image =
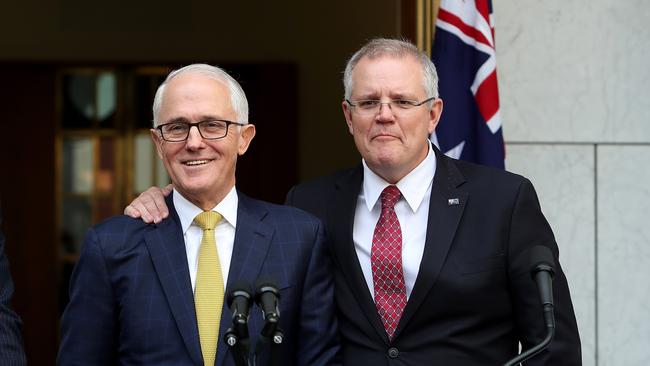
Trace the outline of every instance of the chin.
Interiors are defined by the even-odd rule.
[[[364,158],[369,166],[371,168],[374,170],[391,168],[399,164],[393,156],[374,156],[370,158]]]
[[[396,153],[391,149],[389,150],[384,150],[376,151],[372,155],[371,159],[365,159],[367,160],[371,160],[381,165],[393,165],[398,161],[398,157]]]
[[[183,190],[189,194],[195,195],[200,193],[209,191],[213,185],[213,181],[209,183],[202,179],[187,179],[179,184],[178,184]],[[177,185],[176,183],[173,184]]]

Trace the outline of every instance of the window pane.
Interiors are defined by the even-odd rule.
[[[136,194],[142,192],[156,182],[153,181],[154,159],[158,160],[155,155],[153,142],[148,134],[139,134],[135,136],[134,147],[134,191]]]
[[[152,85],[151,75],[139,75],[134,78],[134,102],[135,120],[134,127],[139,128],[151,128],[152,124],[152,112],[153,96],[155,92]]]
[[[161,187],[163,187],[167,185],[171,182],[169,177],[164,166],[161,159],[159,159],[156,154],[156,159],[155,159],[157,164],[156,175],[156,186]]]
[[[75,254],[79,252],[85,233],[91,225],[91,220],[92,214],[90,202],[85,198],[75,198],[64,198],[62,202],[62,222],[61,241],[63,245],[63,252],[66,254]]]
[[[101,137],[99,140],[99,152],[98,167],[96,179],[96,190],[100,193],[105,193],[113,191],[115,186],[114,179],[115,181],[115,137]]]
[[[63,79],[63,86],[64,90],[63,97],[63,109],[62,124],[63,128],[90,128],[95,115],[95,75],[65,75]]]
[[[134,124],[136,128],[148,129],[152,127],[152,122],[153,118],[152,107],[155,93],[160,84],[166,79],[166,73],[161,75],[151,74],[137,75],[134,79],[134,101],[135,119]]]
[[[100,222],[110,217],[115,215],[116,213],[114,209],[114,201],[112,197],[97,197],[94,203],[95,214],[94,221],[96,223]]]
[[[62,178],[63,182],[62,186],[63,192],[69,193],[88,194],[92,193],[93,181],[93,145],[92,138],[87,137],[85,138],[63,138],[63,159],[62,163],[63,171]]]
[[[97,100],[97,118],[99,122],[99,126],[102,128],[111,128],[115,127],[116,101],[116,78],[114,74],[109,72],[105,72],[98,75],[96,84]]]

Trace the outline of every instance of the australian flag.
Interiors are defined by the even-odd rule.
[[[443,113],[432,140],[441,150],[451,157],[497,167],[504,169],[505,152],[500,114],[496,70],[494,32],[491,0],[441,0],[438,14],[432,51],[432,59],[437,68],[439,79],[439,91],[444,103]]]

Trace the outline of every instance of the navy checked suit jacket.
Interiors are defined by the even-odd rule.
[[[57,362],[62,365],[203,365],[191,285],[184,242],[179,220],[170,195],[166,200],[171,215],[159,224],[145,224],[140,220],[122,216],[112,218],[90,229],[87,234],[80,258],[71,280],[70,302],[62,318],[62,341]],[[280,291],[280,324],[285,334],[285,341],[273,356],[281,360],[281,365],[332,365],[339,349],[333,299],[333,281],[329,259],[323,247],[323,229],[319,220],[301,210],[257,201],[239,193],[237,228],[227,286],[235,282],[244,281],[254,286],[258,276],[270,276],[276,280]],[[226,329],[231,326],[230,311],[224,303],[216,365],[234,365],[233,358],[222,340]],[[264,325],[260,311],[256,306],[251,309],[249,325],[252,346]],[[257,365],[269,364],[269,354],[263,354]]]
[[[26,365],[26,360],[22,345],[22,341],[20,332],[21,324],[20,318],[13,310],[10,303],[13,292],[13,284],[7,259],[4,253],[5,238],[0,230],[0,365]],[[0,226],[2,222],[2,214],[0,210]]]

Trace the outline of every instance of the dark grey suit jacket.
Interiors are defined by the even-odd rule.
[[[294,187],[287,196],[287,204],[301,208],[316,215],[324,222],[328,246],[332,254],[335,271],[335,292],[345,365],[440,365],[471,366],[500,365],[518,353],[518,341],[526,349],[542,340],[546,333],[536,286],[530,275],[529,253],[532,247],[542,245],[550,248],[557,262],[558,250],[551,228],[542,214],[533,185],[521,176],[448,158],[435,149],[437,165],[431,193],[425,248],[417,279],[393,340],[389,341],[364,278],[353,243],[353,226],[355,209],[363,178],[362,166]],[[557,329],[555,338],[548,349],[526,365],[581,366],[580,341],[566,279],[558,262],[554,283]]]

